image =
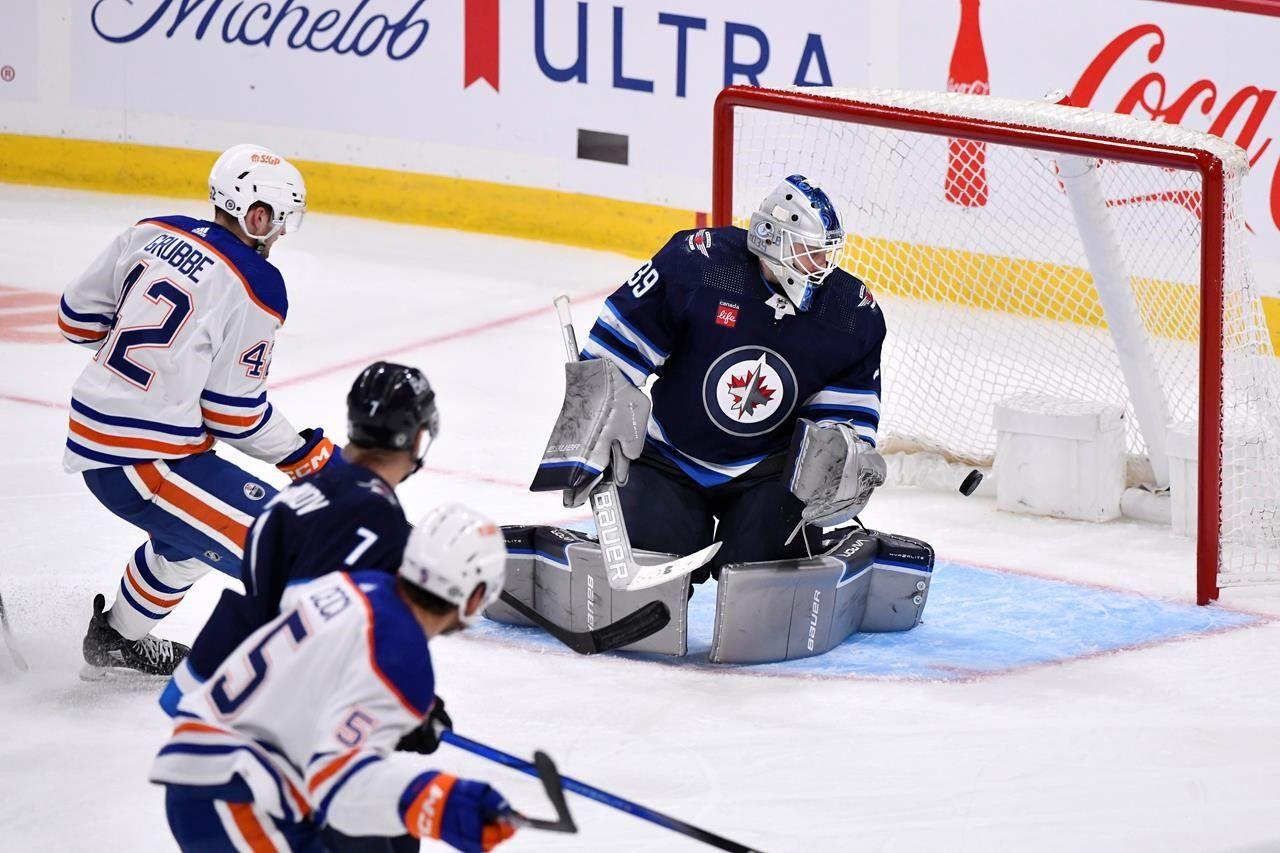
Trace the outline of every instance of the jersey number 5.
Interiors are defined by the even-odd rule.
[[[190,294],[168,279],[159,279],[146,286],[142,296],[149,302],[158,305],[162,302],[167,303],[167,313],[159,324],[130,326],[117,329],[113,340],[107,349],[105,365],[115,373],[143,390],[147,390],[155,374],[130,358],[130,351],[141,348],[169,348],[193,311],[193,300]],[[129,293],[145,267],[140,263],[126,276],[119,316],[123,318]]]

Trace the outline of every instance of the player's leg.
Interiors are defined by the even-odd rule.
[[[89,489],[112,512],[147,532],[151,539],[135,551],[126,564],[112,608],[104,610],[105,601],[96,601],[84,649],[86,661],[93,667],[122,666],[154,674],[169,674],[185,654],[187,648],[151,637],[149,632],[180,602],[191,585],[212,567],[239,578],[243,547],[253,518],[276,490],[211,452],[182,460],[87,471],[84,476]]]
[[[723,543],[713,562],[717,574],[720,566],[736,563],[808,556],[804,536],[808,536],[810,547],[816,547],[821,538],[821,528],[807,527],[787,545],[786,540],[800,521],[803,504],[791,494],[783,480],[776,475],[730,483],[717,489],[715,507],[719,521],[717,536]]]
[[[692,553],[713,543],[714,520],[703,492],[677,469],[647,452],[630,465],[627,484],[618,490],[630,542],[633,548],[681,555]],[[709,570],[703,568],[692,574],[695,583],[709,577]]]
[[[166,814],[171,831],[181,850],[189,851],[237,853],[244,850],[319,853],[325,849],[317,829],[312,823],[292,824],[274,819],[254,804],[248,787],[238,777],[231,783],[218,786],[200,786],[166,785]]]
[[[134,552],[127,563],[112,608],[105,610],[105,596],[98,594],[93,601],[94,611],[83,644],[84,658],[91,668],[123,667],[157,675],[170,675],[189,651],[185,645],[151,636],[151,631],[181,600],[194,582],[210,570],[208,566],[161,542],[148,540]],[[87,668],[83,674],[87,678],[102,674]]]

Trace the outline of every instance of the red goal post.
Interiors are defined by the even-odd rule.
[[[1048,209],[1066,209],[1058,157],[1046,165],[1045,156],[1075,157],[1119,175],[1126,164],[1157,169],[1123,178],[1144,189],[1173,172],[1190,182],[1174,193],[1131,192],[1127,207],[1109,196],[1103,217],[1125,220],[1118,260],[1132,270],[1166,262],[1160,249],[1125,258],[1129,244],[1177,245],[1188,258],[1186,272],[1131,273],[1134,282],[1173,281],[1185,297],[1185,278],[1197,277],[1198,309],[1187,322],[1173,318],[1174,310],[1130,296],[1142,333],[1155,349],[1199,346],[1193,365],[1152,369],[1169,388],[1154,395],[1184,399],[1182,418],[1198,420],[1197,602],[1217,599],[1220,582],[1251,582],[1280,579],[1275,521],[1250,503],[1230,507],[1231,536],[1245,543],[1240,572],[1229,573],[1232,543],[1224,538],[1224,315],[1235,325],[1245,316],[1244,372],[1272,373],[1273,352],[1262,353],[1244,240],[1237,188],[1248,168],[1243,151],[1217,138],[1176,127],[1053,104],[954,94],[800,88],[780,90],[733,86],[719,94],[714,111],[713,225],[739,224],[761,196],[759,186],[792,172],[804,173],[830,193],[844,215],[851,238],[884,229],[864,244],[894,256],[887,279],[915,279],[912,259],[945,257],[936,279],[909,286],[904,302],[930,303],[932,328],[939,328],[938,309],[962,312],[966,326],[975,316],[1000,315],[993,323],[1023,322],[1037,352],[1055,347],[1046,328],[1063,326],[1065,360],[1078,367],[1078,315],[1089,314],[1087,341],[1099,340],[1098,328],[1116,327],[1113,314],[1098,323],[1094,309],[1053,306],[1029,320],[1017,321],[1039,284],[1066,291],[1098,276],[1095,250],[1065,245],[1047,260],[1032,257],[1069,219]],[[977,150],[996,152],[1017,166],[985,161],[982,167],[1043,176],[1005,189],[1029,212],[1000,215],[999,175],[992,175],[992,194],[970,210],[943,197],[944,155],[956,158],[955,140],[967,140]],[[1045,231],[1010,240],[993,249],[974,246],[1002,221],[1017,227],[1034,218]],[[1165,429],[1176,414],[1167,409],[1146,419],[1166,421],[1132,442],[1143,453],[1165,443]],[[857,266],[859,247],[851,244],[845,265],[861,275],[883,303],[892,284]],[[967,462],[988,453],[924,436],[924,447]],[[1275,425],[1250,402],[1241,418],[1263,430],[1273,456]],[[1080,367],[1090,383],[1112,370],[1113,356],[1099,352],[1098,367]],[[983,293],[1006,287],[1016,294],[1007,304],[989,304]],[[1136,377],[1123,362],[1120,377],[1106,380],[1123,391]],[[1183,202],[1183,212],[1154,211],[1156,198]],[[967,267],[976,270],[974,282],[947,291]],[[895,428],[889,387],[882,431]],[[897,221],[899,207],[918,197],[918,211]],[[1042,268],[1011,285],[1008,270],[1030,268]],[[885,353],[885,381],[904,366]],[[970,392],[976,408],[991,405],[984,389]],[[1246,488],[1231,480],[1230,501],[1243,500]],[[983,281],[982,270],[1005,269],[998,280]],[[896,304],[885,311],[893,337]],[[964,368],[980,358],[963,350]],[[1180,323],[1198,326],[1190,331],[1169,331]],[[885,173],[868,178],[859,169]],[[1140,405],[1133,421],[1144,420]],[[1184,202],[1198,199],[1198,211]]]

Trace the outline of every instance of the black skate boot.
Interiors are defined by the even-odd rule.
[[[149,635],[133,642],[119,634],[109,623],[105,610],[105,597],[98,593],[93,602],[94,612],[83,645],[83,655],[87,665],[80,671],[83,680],[98,680],[114,672],[127,672],[158,676],[171,676],[189,652],[189,647]]]

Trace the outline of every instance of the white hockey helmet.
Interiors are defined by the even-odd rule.
[[[301,173],[290,163],[265,147],[252,144],[240,144],[228,149],[219,156],[212,168],[209,178],[209,197],[215,207],[234,217],[246,233],[245,217],[251,206],[259,202],[269,206],[272,215],[271,228],[266,235],[254,235],[261,245],[283,229],[294,233],[301,228],[306,208],[306,188]]]
[[[502,532],[493,522],[461,504],[446,503],[430,511],[410,533],[399,573],[406,581],[456,606],[464,623],[471,623],[478,614],[497,600],[505,582],[506,549]],[[466,604],[479,583],[485,583],[485,599],[473,615],[466,614]]]
[[[825,192],[813,185],[801,174],[789,176],[768,195],[750,218],[748,229],[748,248],[763,260],[797,310],[803,311],[809,308],[814,291],[839,264],[843,252],[845,233],[838,214]]]

